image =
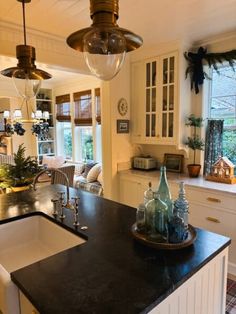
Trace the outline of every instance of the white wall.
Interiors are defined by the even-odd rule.
[[[119,194],[119,187],[117,175],[117,170],[118,164],[125,163],[129,163],[134,153],[134,148],[130,141],[130,133],[126,134],[117,134],[117,119],[130,119],[130,64],[129,55],[127,55],[125,63],[121,71],[115,78],[108,82],[104,82],[102,86],[102,125],[103,155],[104,177],[104,183],[105,197],[110,198],[114,200],[118,200]],[[124,98],[128,101],[129,110],[126,115],[122,117],[118,112],[117,105],[120,98]]]

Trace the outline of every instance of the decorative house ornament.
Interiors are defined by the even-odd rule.
[[[234,175],[234,164],[226,157],[220,157],[214,164],[212,167],[211,172],[210,174],[206,176],[206,180],[218,182],[231,184],[235,184],[236,182],[236,178]]]
[[[227,61],[232,68],[234,68],[234,66],[236,58],[236,50],[232,50],[227,52],[215,53],[207,53],[207,49],[200,47],[196,53],[192,52],[185,52],[184,55],[185,58],[188,62],[188,66],[185,73],[186,73],[186,79],[189,74],[190,76],[191,86],[191,90],[194,88],[197,95],[199,92],[199,86],[203,84],[205,78],[209,78],[206,72],[204,72],[203,67],[204,62],[205,60],[208,65],[210,69],[211,65],[217,72],[218,68],[218,63],[222,63],[221,64],[225,61]]]

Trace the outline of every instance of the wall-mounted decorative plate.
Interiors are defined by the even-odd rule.
[[[128,111],[128,104],[125,98],[121,98],[118,102],[118,111],[121,116],[125,116],[125,115]]]

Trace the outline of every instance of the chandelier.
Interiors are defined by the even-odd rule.
[[[80,30],[70,35],[67,39],[67,43],[70,47],[83,53],[85,61],[92,74],[103,80],[110,80],[119,72],[124,62],[126,53],[140,47],[143,42],[141,37],[124,28],[120,28],[117,24],[119,7],[118,0],[90,0],[90,16],[93,22],[91,26]]]
[[[13,67],[2,70],[1,73],[4,76],[12,78],[13,82],[17,92],[22,99],[22,103],[20,109],[15,110],[12,114],[8,111],[4,111],[4,116],[6,123],[6,134],[12,134],[15,132],[19,135],[24,135],[25,130],[23,128],[22,123],[31,123],[35,124],[44,123],[49,119],[49,111],[42,112],[41,110],[35,110],[30,103],[31,100],[35,98],[41,86],[42,80],[50,79],[52,75],[42,70],[37,68],[35,64],[36,56],[35,48],[31,46],[27,45],[26,35],[25,12],[25,3],[30,3],[32,0],[16,0],[22,3],[23,21],[24,45],[16,45],[16,56],[18,60],[18,63],[16,67]],[[27,118],[23,118],[23,108],[27,114]],[[32,128],[34,134],[34,125]]]

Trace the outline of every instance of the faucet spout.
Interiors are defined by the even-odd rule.
[[[36,190],[36,184],[40,176],[44,173],[49,172],[54,173],[56,172],[61,174],[65,179],[66,183],[66,187],[67,195],[66,206],[70,207],[70,202],[69,185],[69,180],[67,175],[62,171],[56,168],[48,168],[39,172],[35,177],[32,184],[33,188],[33,190]]]

